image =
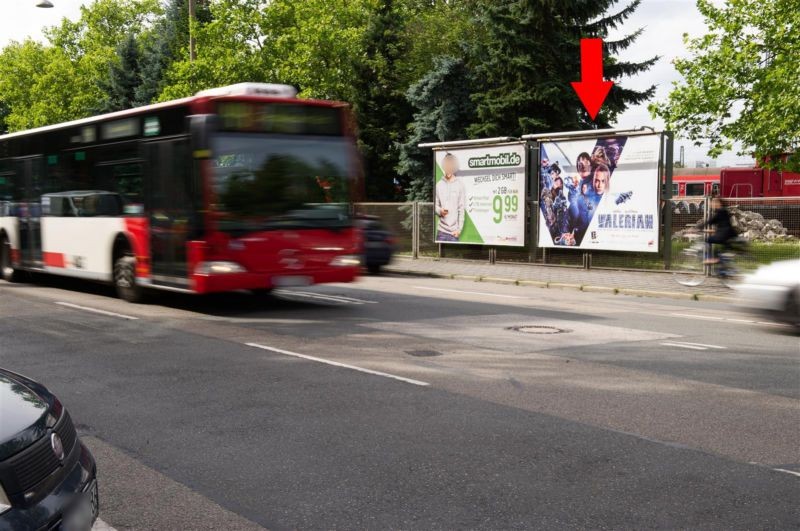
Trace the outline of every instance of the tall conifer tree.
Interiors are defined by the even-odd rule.
[[[354,103],[359,129],[359,144],[365,163],[367,197],[372,200],[389,200],[402,198],[402,187],[396,169],[398,158],[397,144],[412,118],[411,109],[405,97],[405,88],[401,82],[397,65],[406,52],[408,47],[404,32],[406,23],[405,16],[393,0],[384,0],[374,14],[365,35],[364,54],[356,63],[355,99]]]
[[[406,190],[406,199],[414,201],[431,201],[433,182],[431,175],[433,164],[433,157],[431,149],[419,149],[418,144],[428,141],[441,141],[457,139],[465,136],[467,128],[475,118],[475,109],[470,98],[471,86],[469,75],[463,60],[451,57],[440,57],[435,60],[433,69],[407,91],[407,99],[414,109],[414,120],[408,127],[408,138],[399,146],[400,152],[398,172],[408,184]]]
[[[135,106],[136,90],[140,82],[140,54],[137,41],[131,32],[119,45],[116,50],[117,60],[109,65],[109,76],[103,87],[106,96],[99,109],[100,112],[112,112],[131,108]]]
[[[484,38],[471,47],[470,58],[477,86],[473,97],[477,107],[478,118],[469,131],[472,136],[493,136],[518,135],[543,131],[562,131],[606,126],[630,105],[640,103],[652,97],[655,87],[640,91],[624,88],[624,77],[646,72],[656,61],[657,57],[640,62],[621,61],[615,55],[629,47],[641,33],[641,28],[618,40],[604,42],[604,77],[616,82],[601,112],[595,121],[591,121],[569,82],[580,80],[580,39],[594,37],[605,38],[638,8],[641,0],[634,0],[620,10],[613,11],[620,0],[487,0],[484,8],[474,19],[485,31]]]

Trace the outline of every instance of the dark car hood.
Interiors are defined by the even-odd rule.
[[[56,416],[50,413],[56,400],[45,388],[23,377],[7,371],[0,370],[0,462],[27,447],[45,434],[48,426],[55,423]]]

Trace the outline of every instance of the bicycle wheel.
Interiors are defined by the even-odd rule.
[[[674,267],[675,270],[674,275],[675,279],[679,284],[690,287],[700,286],[705,280],[703,257],[703,248],[693,247],[686,249],[680,253],[678,262]]]
[[[719,278],[721,283],[728,288],[732,288],[737,284],[741,282],[743,278],[748,272],[752,271],[757,263],[753,257],[747,251],[735,253],[728,253],[724,255],[725,260],[724,267],[721,263],[718,273]]]

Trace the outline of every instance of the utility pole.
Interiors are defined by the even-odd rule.
[[[196,57],[195,41],[194,32],[194,28],[196,20],[195,6],[196,0],[188,0],[189,16],[189,54],[190,62],[194,61]]]

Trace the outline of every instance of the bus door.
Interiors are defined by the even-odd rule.
[[[196,233],[197,217],[193,200],[192,169],[188,136],[144,143],[146,166],[146,197],[145,201],[150,229],[151,271],[153,284],[188,289],[189,283],[187,264],[187,242],[191,240]]]
[[[42,267],[42,248],[41,225],[42,204],[43,162],[42,155],[24,158],[16,159],[17,169],[17,177],[23,184],[23,199],[18,208],[18,213],[20,252],[20,257],[24,267]]]

